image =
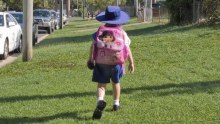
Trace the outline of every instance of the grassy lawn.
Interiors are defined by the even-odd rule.
[[[102,119],[94,122],[91,118],[96,105],[96,84],[91,81],[92,70],[87,69],[86,64],[90,45],[92,41],[91,35],[101,23],[94,20],[90,21],[77,20],[71,22],[61,30],[55,32],[33,49],[33,59],[29,62],[23,62],[20,56],[16,62],[0,69],[0,124],[40,123],[59,124],[88,123],[133,123],[137,124],[142,123],[189,123],[220,123],[220,59],[220,26],[199,26],[195,25],[179,26],[152,24],[143,23],[136,25],[134,20],[123,26],[132,40],[131,47],[135,61],[135,74],[126,73],[121,83],[122,87],[121,102],[121,110],[117,112],[111,112],[112,105],[111,86],[109,84],[106,98],[107,106]]]

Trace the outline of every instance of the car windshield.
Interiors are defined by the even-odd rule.
[[[17,21],[18,23],[22,24],[23,22],[23,15],[22,14],[12,13],[12,14]]]
[[[4,26],[4,19],[3,15],[0,15],[0,26]]]
[[[45,17],[49,17],[50,16],[50,12],[48,11],[34,11],[33,15],[36,16]]]

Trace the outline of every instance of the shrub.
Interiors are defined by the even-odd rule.
[[[203,12],[206,16],[208,20],[208,22],[213,23],[220,23],[220,1],[218,0],[203,0]]]
[[[193,18],[192,7],[193,0],[167,0],[166,2],[168,9],[168,10],[170,14],[170,23],[175,24],[191,23]]]

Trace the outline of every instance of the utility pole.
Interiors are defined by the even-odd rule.
[[[138,8],[139,10],[138,3],[139,3],[138,0],[136,0],[134,1],[135,9],[136,16],[138,16]]]
[[[68,18],[70,15],[70,0],[66,0],[66,12]]]
[[[83,0],[82,4],[83,8],[83,21],[85,17],[85,0]]]
[[[148,0],[148,13],[149,17],[148,15],[148,20],[151,20],[152,21],[153,16],[152,3],[153,1],[152,0]]]
[[[24,22],[23,35],[23,39],[22,43],[23,45],[22,48],[23,46],[22,54],[23,52],[22,60],[25,61],[30,61],[32,58],[32,32],[33,28],[32,30],[33,20],[33,0],[23,0],[23,11],[24,15],[23,18]]]
[[[45,9],[45,0],[43,0],[43,6]]]
[[[118,6],[119,6],[119,0],[115,0],[115,5]]]
[[[144,21],[150,21],[151,20],[152,22],[152,0],[145,0],[144,3]]]
[[[63,0],[61,0],[59,1],[60,7],[60,23],[59,26],[60,24],[60,29],[63,29]]]
[[[77,12],[78,10],[78,2],[79,4],[78,0],[77,1]]]
[[[146,19],[146,12],[147,8],[146,10],[147,6],[147,0],[144,0],[144,7],[143,12],[144,10],[143,15],[143,20],[145,23]]]

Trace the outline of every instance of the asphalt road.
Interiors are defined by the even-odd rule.
[[[0,60],[0,68],[11,63],[15,61],[20,54],[18,53],[10,53],[9,57],[8,58],[4,60]],[[48,36],[48,34],[44,34],[40,33],[38,36],[38,41],[37,45],[39,43]]]

